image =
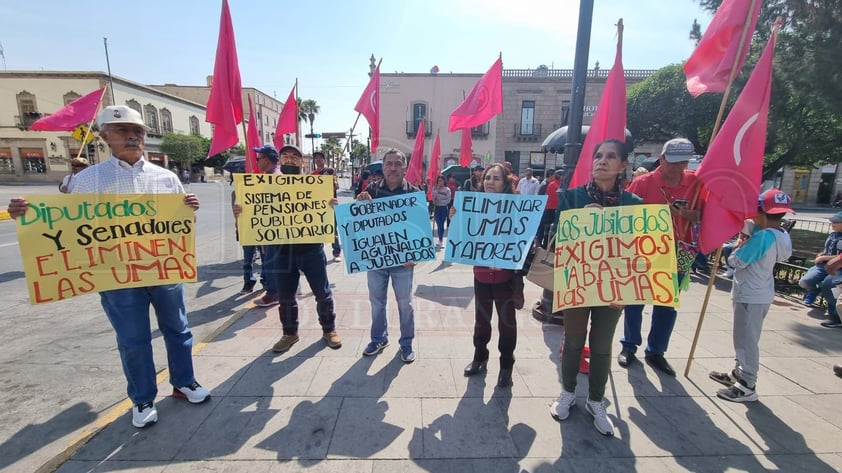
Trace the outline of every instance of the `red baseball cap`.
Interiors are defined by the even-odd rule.
[[[767,190],[760,194],[759,199],[759,207],[767,214],[796,213],[791,209],[792,200],[790,196],[780,190],[772,188]]]

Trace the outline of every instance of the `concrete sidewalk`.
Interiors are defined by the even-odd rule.
[[[345,339],[341,350],[331,350],[321,341],[312,295],[303,284],[301,341],[287,354],[274,355],[270,347],[281,336],[277,308],[244,308],[209,343],[197,346],[196,369],[200,382],[214,391],[211,402],[195,406],[166,396],[172,391],[166,380],[159,387],[159,423],[147,429],[133,429],[124,403],[106,425],[83,446],[81,440],[55,461],[62,473],[96,471],[179,472],[206,471],[254,472],[331,471],[356,472],[499,472],[602,471],[693,472],[776,471],[830,472],[842,470],[842,379],[833,376],[831,365],[842,362],[842,330],[821,328],[819,312],[782,299],[775,303],[764,325],[758,394],[760,402],[736,405],[714,397],[719,385],[706,377],[709,370],[731,370],[733,362],[728,281],[720,281],[712,296],[689,378],[669,378],[638,362],[626,371],[613,361],[606,396],[617,433],[613,439],[600,436],[584,408],[587,385],[586,375],[579,375],[579,401],[562,424],[550,418],[548,407],[560,391],[558,351],[564,327],[536,323],[526,309],[521,311],[513,388],[494,388],[499,367],[495,340],[491,345],[492,358],[486,377],[464,378],[462,370],[472,357],[473,296],[471,267],[445,264],[439,260],[416,268],[416,362],[405,366],[399,358],[396,307],[390,299],[391,346],[377,357],[362,357],[370,321],[365,275],[347,276],[341,264],[328,264],[338,309],[338,331]],[[707,280],[696,277],[684,300],[667,357],[680,373],[684,370]],[[527,282],[527,301],[537,301],[541,289]]]

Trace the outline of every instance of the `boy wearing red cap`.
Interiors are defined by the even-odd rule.
[[[733,402],[752,402],[758,399],[755,388],[759,366],[759,343],[763,322],[775,296],[773,272],[775,264],[786,260],[792,255],[792,244],[789,236],[781,227],[781,220],[791,209],[791,198],[780,190],[770,189],[760,194],[758,213],[753,219],[756,229],[748,239],[738,241],[733,252],[728,258],[728,264],[735,269],[731,294],[734,314],[733,337],[736,364],[732,372],[711,372],[708,377],[728,387],[717,391],[717,397]]]

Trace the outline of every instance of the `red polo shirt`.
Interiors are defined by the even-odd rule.
[[[696,199],[695,205],[691,204],[697,181],[701,185],[694,171],[685,170],[680,182],[676,186],[670,187],[664,181],[661,175],[660,168],[633,179],[627,190],[641,197],[645,204],[670,204],[677,199],[683,199],[688,200],[688,208],[701,210],[703,206],[704,196],[701,192]],[[676,238],[689,242],[693,241],[691,229],[684,219],[674,215],[674,230]]]

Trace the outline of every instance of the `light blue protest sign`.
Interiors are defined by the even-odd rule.
[[[345,258],[346,271],[351,274],[403,265],[408,262],[418,262],[434,260],[436,255],[433,240],[426,198],[423,192],[415,192],[409,194],[339,205],[334,208],[341,242]]]
[[[546,205],[547,195],[517,195],[492,193],[458,192],[454,202],[455,214],[448,229],[448,237],[445,249],[444,261],[505,269],[521,269],[538,228]]]

